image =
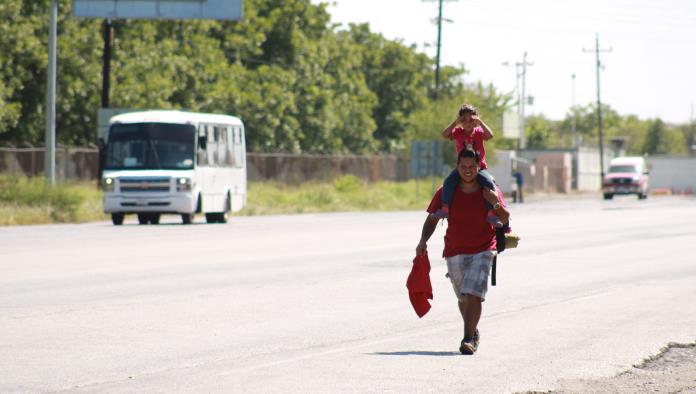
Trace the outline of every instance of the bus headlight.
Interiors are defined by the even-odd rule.
[[[178,178],[176,184],[177,182],[177,191],[180,192],[187,192],[192,190],[192,182],[191,178]]]
[[[115,190],[115,180],[112,178],[108,178],[108,177],[103,179],[102,184],[102,188],[104,192],[114,192]]]

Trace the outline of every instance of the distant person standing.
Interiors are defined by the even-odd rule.
[[[518,203],[516,202],[523,203],[523,194],[524,178],[521,172],[516,169],[514,169],[512,175],[515,180],[515,192],[513,195],[513,202]]]
[[[464,335],[459,349],[462,354],[472,355],[478,348],[480,336],[477,326],[481,316],[483,302],[487,293],[488,279],[496,252],[496,229],[487,219],[486,201],[494,201],[492,208],[496,216],[504,223],[508,223],[510,215],[499,199],[497,193],[483,187],[476,181],[480,168],[479,156],[475,151],[464,149],[459,153],[457,167],[460,179],[454,191],[449,213],[443,254],[447,262],[448,275],[458,299],[459,308],[464,324]],[[423,225],[421,237],[416,249],[418,256],[427,253],[427,242],[435,231],[439,219],[435,213],[443,206],[442,195],[444,187],[440,187],[434,196],[427,210],[429,214]]]

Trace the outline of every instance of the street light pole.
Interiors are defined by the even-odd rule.
[[[57,0],[51,0],[50,9],[49,34],[48,47],[48,62],[45,123],[46,124],[45,137],[44,174],[47,183],[51,185],[55,183],[55,118],[56,75],[56,52],[57,48],[56,44],[57,38],[57,13],[58,9]]]

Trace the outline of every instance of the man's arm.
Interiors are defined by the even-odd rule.
[[[484,199],[488,202],[493,206],[493,210],[498,217],[503,223],[509,223],[510,214],[508,210],[502,204],[498,196],[497,192],[493,191],[489,189],[483,188],[483,193]]]
[[[438,221],[439,220],[429,213],[423,225],[422,231],[421,238],[416,249],[417,255],[424,255],[427,251],[427,242],[434,232],[436,228]]]

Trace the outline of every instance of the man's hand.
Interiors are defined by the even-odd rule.
[[[427,254],[427,245],[425,242],[421,241],[418,245],[416,249],[416,254],[419,255],[423,255]]]
[[[483,196],[486,201],[492,206],[495,213],[502,222],[503,223],[508,223],[509,221],[510,213],[502,206],[497,194],[497,193],[489,189],[483,188]]]

